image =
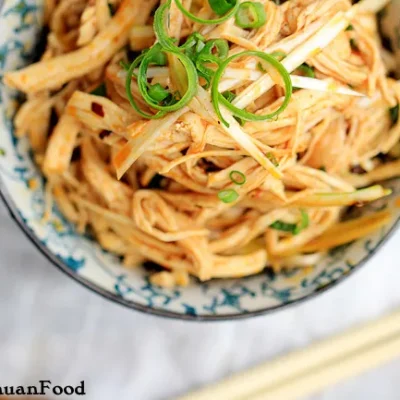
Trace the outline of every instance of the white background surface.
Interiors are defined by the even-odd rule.
[[[57,270],[32,246],[8,215],[4,207],[0,204],[0,385],[31,385],[42,379],[51,379],[54,384],[69,385],[85,380],[88,399],[103,400],[162,400],[171,399],[195,387],[218,380],[225,376],[313,342],[375,317],[400,306],[400,267],[399,256],[400,232],[387,243],[381,253],[362,269],[339,286],[309,302],[275,314],[250,320],[220,323],[193,323],[161,319],[157,317],[143,315],[111,303],[88,291]],[[400,360],[385,367],[314,396],[311,400],[398,400],[400,396]]]

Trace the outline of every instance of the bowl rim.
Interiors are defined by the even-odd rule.
[[[119,295],[110,292],[84,278],[75,272],[63,262],[44,244],[39,239],[23,220],[19,212],[0,175],[0,197],[8,210],[11,217],[16,223],[26,236],[33,244],[45,257],[52,264],[65,274],[84,287],[106,299],[112,302],[133,310],[149,315],[153,315],[165,318],[179,320],[199,322],[217,322],[241,320],[259,316],[268,315],[280,310],[286,309],[312,299],[323,293],[337,286],[343,281],[351,276],[375,256],[395,233],[400,225],[400,216],[395,222],[391,228],[384,237],[372,251],[351,269],[348,273],[343,275],[324,286],[303,297],[272,307],[264,308],[254,311],[230,314],[206,315],[198,315],[184,314],[143,305],[126,299]]]

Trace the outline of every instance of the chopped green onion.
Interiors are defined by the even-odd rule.
[[[6,155],[6,152],[4,148],[0,148],[0,156],[2,156],[2,157]]]
[[[266,156],[271,162],[275,167],[279,167],[279,163],[274,154],[270,152],[265,154],[267,155]]]
[[[398,123],[399,119],[400,104],[397,104],[397,105],[389,109],[390,116],[392,124],[392,126],[396,125]]]
[[[204,49],[206,40],[204,36],[197,32],[194,32],[188,37],[186,41],[181,47],[179,48],[184,50],[186,55],[190,58],[193,59]]]
[[[222,16],[232,9],[236,5],[236,1],[234,0],[208,0],[210,7],[214,12],[216,14],[220,16]]]
[[[229,46],[227,41],[222,39],[213,39],[205,43],[204,47],[199,54],[195,57],[195,61],[196,67],[202,77],[206,79],[207,83],[206,88],[210,86],[215,71],[205,66],[204,64],[215,64],[218,66],[227,58],[229,51]]]
[[[291,233],[293,234],[297,227],[297,225],[296,224],[286,223],[284,221],[278,220],[272,224],[271,223],[270,228],[281,231]]]
[[[167,64],[167,57],[165,53],[161,51],[152,55],[152,57],[150,63],[155,65],[158,66],[166,66]]]
[[[236,24],[241,28],[248,29],[248,28],[255,29],[259,28],[265,25],[267,19],[265,10],[263,4],[258,2],[254,2],[246,1],[248,2],[241,3],[237,12],[235,16],[235,20]]]
[[[155,85],[151,85],[148,92],[150,97],[155,101],[159,103],[165,100],[170,94],[170,92],[164,88],[161,84],[157,83]]]
[[[221,61],[225,60],[228,56],[229,50],[229,45],[227,41],[223,39],[211,39],[205,43],[204,49],[202,50],[200,54],[214,56],[215,58],[216,59]]]
[[[167,0],[167,2],[159,7],[155,13],[153,26],[158,41],[162,48],[166,50],[179,51],[179,48],[175,44],[175,40],[168,35],[168,13],[171,6],[171,0]]]
[[[318,169],[323,172],[327,172],[327,170],[325,166],[322,166]]]
[[[106,87],[104,83],[103,83],[100,85],[90,93],[90,94],[103,97],[106,97],[107,95]]]
[[[149,119],[159,119],[165,116],[167,112],[161,111],[154,115],[146,113],[140,109],[135,100],[132,93],[131,89],[132,77],[138,78],[134,71],[137,66],[144,60],[145,54],[140,55],[135,61],[133,61],[128,70],[126,79],[125,84],[125,88],[128,100],[137,113],[144,118]]]
[[[275,221],[274,223],[270,225],[270,228],[281,231],[291,233],[294,235],[298,234],[309,226],[309,217],[307,213],[303,210],[301,210],[301,215],[302,219],[300,223],[298,224],[287,223],[283,221],[279,220]]]
[[[346,29],[346,31],[353,31],[354,29],[354,27],[351,23]]]
[[[294,231],[294,235],[296,235],[298,234],[305,229],[307,229],[310,223],[309,218],[309,216],[307,212],[303,210],[299,210],[301,211],[301,222],[299,223]]]
[[[246,183],[246,177],[242,172],[235,170],[231,172],[229,176],[231,180],[231,181],[237,185],[242,185]]]
[[[273,57],[265,53],[257,51],[245,51],[230,57],[223,62],[221,64],[216,72],[212,83],[212,87],[211,91],[212,95],[212,100],[216,114],[223,123],[229,128],[229,124],[223,117],[220,108],[220,103],[230,110],[234,116],[238,117],[246,121],[262,121],[274,118],[283,112],[287,107],[289,105],[293,90],[292,83],[289,73],[282,64]],[[266,115],[258,115],[236,107],[227,100],[219,91],[219,83],[228,65],[234,60],[246,56],[252,56],[260,58],[274,67],[282,77],[285,88],[285,98],[281,106],[273,113]]]
[[[219,24],[224,22],[235,15],[238,9],[240,4],[238,0],[230,0],[234,2],[234,3],[227,13],[219,18],[215,19],[207,20],[196,16],[189,11],[185,9],[181,1],[179,0],[174,0],[179,10],[188,18],[195,22],[206,25],[210,25]],[[227,2],[227,0],[223,0],[223,2]],[[216,6],[213,1],[214,7]]]
[[[314,68],[305,63],[304,63],[298,67],[298,70],[303,73],[306,77],[314,78],[316,77],[315,73]]]
[[[225,189],[227,190],[223,190],[218,193],[218,197],[222,202],[227,204],[230,203],[235,202],[239,197],[239,195],[235,190],[231,189]]]
[[[163,49],[159,43],[156,43],[145,55],[140,65],[137,79],[139,91],[145,101],[150,107],[163,112],[171,112],[179,110],[188,104],[197,93],[198,75],[195,66],[188,57],[179,51]],[[150,96],[148,91],[147,72],[149,66],[152,62],[155,53],[163,51],[161,52],[167,52],[175,56],[186,70],[187,78],[187,89],[178,102],[168,105],[161,105],[154,101],[152,97]]]
[[[230,91],[227,91],[222,94],[226,100],[227,99],[230,103],[231,102],[237,97],[236,94]]]

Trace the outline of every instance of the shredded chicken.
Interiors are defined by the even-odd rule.
[[[152,10],[161,4],[156,0],[45,0],[45,18],[49,31],[46,50],[37,64],[4,75],[5,83],[26,93],[27,98],[15,118],[16,135],[29,137],[34,154],[49,182],[48,190],[64,215],[82,231],[90,228],[104,249],[121,257],[124,267],[133,268],[148,260],[167,269],[150,276],[153,284],[167,287],[188,286],[190,274],[204,281],[214,278],[234,278],[260,273],[267,265],[279,269],[306,266],[318,262],[328,249],[370,233],[388,222],[388,213],[379,213],[359,221],[340,222],[345,207],[385,197],[390,192],[373,183],[400,175],[399,159],[384,163],[378,156],[382,154],[395,154],[400,138],[399,104],[400,100],[400,83],[388,78],[395,57],[381,47],[376,13],[386,0],[364,0],[355,5],[349,0],[291,0],[283,2],[259,0],[265,10],[266,22],[261,28],[241,29],[232,18],[218,25],[202,25],[184,16],[173,0],[169,13],[169,35],[182,45],[192,32],[199,32],[208,40],[217,38],[228,41],[230,56],[245,50],[283,53],[281,60],[296,88],[287,107],[277,118],[263,121],[237,121],[228,108],[221,107],[221,113],[231,126],[222,124],[214,110],[210,92],[200,86],[190,103],[157,119],[146,119],[131,106],[126,86],[140,109],[149,114],[156,114],[141,95],[136,79],[127,82],[126,64],[133,62],[131,53],[148,49],[156,42]],[[271,67],[264,71],[253,57],[234,59],[220,81],[221,92],[231,90],[235,97],[232,104],[260,115],[269,114],[281,106],[284,100],[281,78]],[[180,64],[169,55],[167,65],[151,65],[147,74],[149,85],[160,85],[175,92],[185,85]],[[183,0],[183,6],[201,18],[216,18],[207,0]],[[236,196],[228,202],[220,201],[224,192]],[[364,175],[354,174],[355,165],[366,170]],[[312,77],[302,76],[305,68],[312,72]]]

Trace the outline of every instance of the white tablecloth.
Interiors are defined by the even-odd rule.
[[[389,311],[400,305],[399,232],[369,264],[338,287],[316,299],[274,315],[243,321],[223,323],[192,323],[162,319],[140,314],[111,303],[90,292],[59,272],[32,246],[7,214],[4,207],[0,204],[0,386],[35,384],[38,380],[49,379],[54,383],[64,385],[76,384],[85,379],[88,399],[144,400],[169,399],[188,390],[220,379],[225,376],[318,340]],[[400,387],[400,361],[392,364],[314,396],[317,400],[398,400]]]

